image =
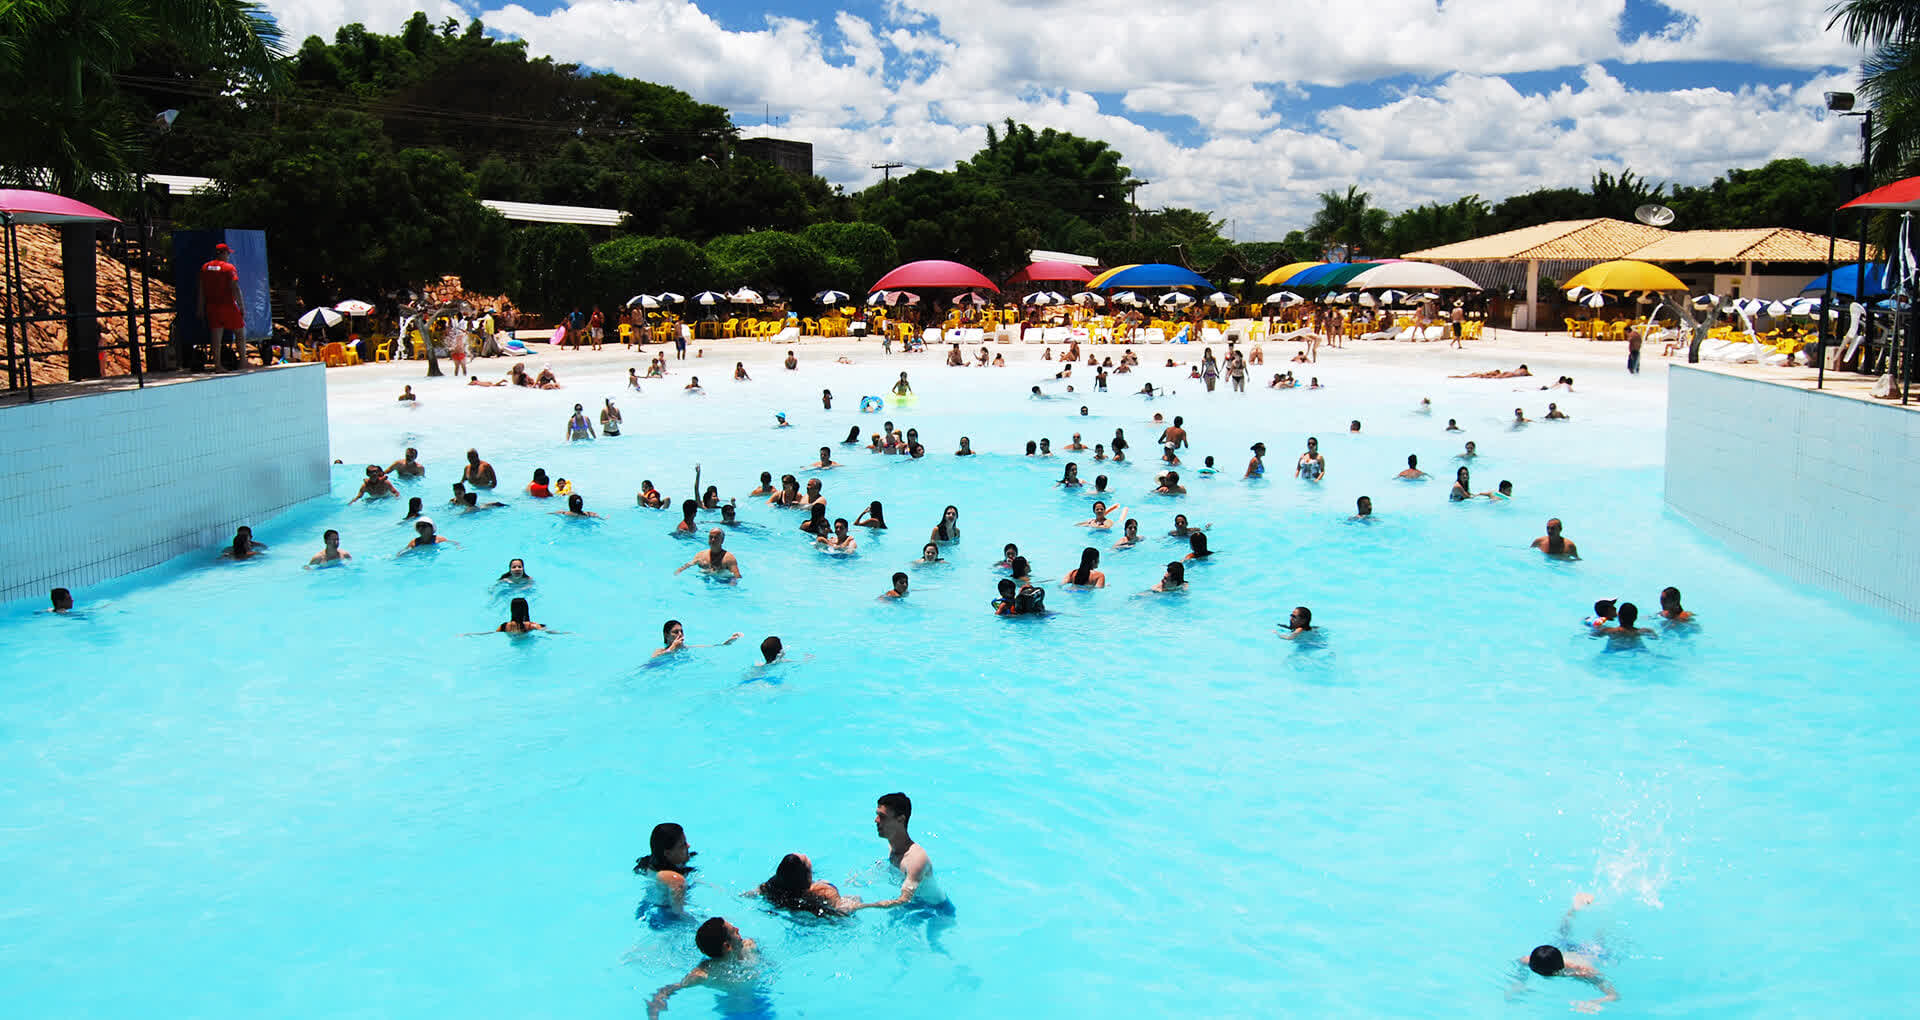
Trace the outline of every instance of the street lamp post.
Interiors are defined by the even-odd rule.
[[[1854,111],[1855,95],[1848,92],[1829,92],[1824,95],[1827,109],[1843,117],[1863,117],[1862,136],[1861,194],[1871,189],[1872,181],[1871,155],[1873,113],[1871,109]],[[1854,299],[1864,305],[1866,248],[1868,224],[1867,210],[1861,210],[1860,236],[1855,267],[1856,275]],[[1825,297],[1822,304],[1823,337],[1817,377],[1817,388],[1823,388],[1826,357],[1826,337],[1832,312],[1833,286],[1833,268],[1830,262]],[[1862,329],[1870,328],[1868,323],[1862,323]]]

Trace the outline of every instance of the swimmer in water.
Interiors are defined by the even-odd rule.
[[[675,571],[676,575],[691,567],[698,567],[706,573],[716,575],[731,575],[731,579],[738,580],[742,575],[735,555],[724,549],[725,532],[718,527],[709,532],[708,547]]]
[[[841,445],[855,446],[860,444],[860,428],[858,425],[850,426],[850,430],[846,438],[842,440]]]
[[[716,647],[730,645],[742,637],[742,634],[737,632],[717,645],[698,646],[685,644],[683,624],[677,620],[669,620],[663,626],[663,647],[657,650],[651,657],[655,658],[697,647]]]
[[[998,595],[991,603],[995,616],[1009,616],[1014,615],[1017,586],[1013,580],[1003,578],[997,584]]]
[[[884,520],[883,504],[879,501],[871,501],[869,507],[858,514],[853,522],[854,526],[859,526],[877,530],[887,530],[887,525]]]
[[[1083,487],[1083,483],[1078,475],[1077,463],[1069,461],[1064,466],[1063,477],[1056,484],[1062,487],[1069,488]]]
[[[1130,517],[1125,520],[1122,528],[1123,534],[1121,538],[1114,546],[1115,550],[1129,548],[1139,543],[1139,519]]]
[[[760,484],[749,493],[749,497],[770,496],[775,491],[772,485],[772,477],[770,472],[762,471],[760,475]]]
[[[758,980],[757,970],[759,962],[756,943],[741,934],[738,928],[718,916],[705,921],[696,932],[695,942],[705,958],[678,981],[660,988],[648,1003],[648,1020],[657,1020],[673,994],[683,989],[700,985],[710,986],[719,991],[723,1002],[730,996],[749,993]]]
[[[908,372],[902,371],[899,375],[898,381],[893,386],[891,390],[896,396],[906,396],[911,394],[912,390],[908,380]]]
[[[51,606],[50,613],[63,614],[72,613],[76,607],[70,590],[64,587],[51,589],[50,596]]]
[[[1467,441],[1464,446],[1464,450],[1462,454],[1456,455],[1455,459],[1460,460],[1472,460],[1477,457],[1476,444],[1472,441]]]
[[[761,666],[771,665],[784,657],[784,644],[778,636],[770,635],[760,643]]]
[[[857,541],[849,535],[849,522],[845,517],[834,519],[831,533],[816,535],[816,544],[824,546],[828,551],[845,553],[855,551],[857,547]]]
[[[520,558],[514,558],[509,561],[507,569],[497,579],[496,584],[504,584],[512,586],[533,584],[533,579],[526,573],[524,560]]]
[[[1184,514],[1176,514],[1173,521],[1173,527],[1168,533],[1169,537],[1185,538],[1194,532],[1206,530],[1204,527],[1198,528],[1190,526],[1188,517]]]
[[[776,428],[789,428],[793,427],[783,412],[776,412]]]
[[[403,548],[398,555],[403,555],[422,548],[432,548],[440,544],[459,544],[436,534],[434,523],[429,517],[422,517],[414,522],[416,537]]]
[[[1457,469],[1456,480],[1449,493],[1449,501],[1456,502],[1463,501],[1471,497],[1470,480],[1470,473],[1467,467],[1463,465]]]
[[[1634,603],[1624,602],[1619,604],[1617,618],[1611,626],[1594,627],[1594,635],[1608,637],[1610,648],[1617,649],[1637,645],[1640,638],[1658,636],[1652,629],[1637,627],[1638,608]]]
[[[1104,501],[1095,501],[1092,508],[1093,518],[1080,522],[1077,526],[1099,529],[1109,529],[1113,527],[1112,516],[1119,516],[1123,519],[1126,512],[1126,507],[1115,507],[1110,510]]]
[[[418,459],[418,452],[416,448],[409,447],[405,451],[403,458],[390,465],[386,470],[390,474],[395,474],[405,477],[422,477],[425,473],[425,469]]]
[[[598,519],[604,516],[594,512],[585,511],[583,497],[575,492],[567,497],[568,505],[566,510],[553,512],[553,515],[574,518],[583,518]]]
[[[1164,593],[1184,590],[1187,586],[1184,574],[1184,564],[1179,561],[1170,561],[1166,566],[1166,571],[1161,580],[1150,591],[1156,593]]]
[[[1264,443],[1256,442],[1250,448],[1253,455],[1248,464],[1243,478],[1259,478],[1264,476],[1264,456],[1266,452],[1266,447]]]
[[[689,862],[698,853],[690,849],[683,827],[677,823],[663,821],[652,828],[649,840],[650,853],[636,860],[632,872],[652,876],[654,884],[647,898],[675,915],[684,915],[687,877],[694,869]]]
[[[350,554],[340,548],[340,535],[337,530],[327,529],[323,534],[323,549],[309,560],[308,567],[337,565],[352,558]]]
[[[877,801],[874,821],[876,833],[889,844],[889,864],[903,876],[899,893],[891,899],[854,905],[854,909],[884,909],[898,907],[909,903],[929,907],[943,907],[949,902],[935,880],[933,867],[924,848],[912,839],[908,831],[912,808],[910,799],[902,792],[884,794]]]
[[[1072,434],[1071,442],[1062,448],[1069,452],[1085,452],[1088,448],[1082,441],[1081,433],[1076,432]]]
[[[1616,626],[1615,622],[1618,615],[1616,600],[1610,599],[1602,599],[1595,602],[1593,606],[1593,615],[1587,618],[1584,622],[1589,628],[1597,632],[1601,629]]]
[[[572,415],[567,423],[566,436],[569,441],[591,440],[596,438],[594,428],[589,418],[584,412],[582,404],[575,403]]]
[[[843,899],[837,888],[824,880],[815,880],[811,859],[803,854],[785,854],[773,875],[746,895],[763,898],[773,907],[812,915],[817,917],[845,916],[857,900]]]
[[[1503,480],[1498,483],[1496,490],[1476,494],[1495,502],[1512,500],[1513,484],[1510,480]]]
[[[1356,513],[1350,517],[1348,521],[1369,522],[1373,521],[1371,498],[1366,496],[1361,496],[1356,499]]]
[[[254,541],[252,529],[248,526],[239,526],[236,531],[231,545],[222,553],[222,557],[237,560],[249,559],[269,549],[266,544]]]
[[[878,597],[884,599],[899,599],[907,597],[910,580],[909,575],[903,572],[895,572],[891,577],[892,587]]]
[[[529,601],[523,597],[516,597],[510,601],[510,619],[497,626],[495,633],[522,634],[537,631],[548,631],[546,625],[531,621]]]
[[[1189,539],[1190,552],[1183,558],[1183,562],[1203,561],[1211,557],[1212,553],[1208,546],[1208,540],[1204,532],[1190,532]]]
[[[1098,550],[1092,547],[1085,547],[1081,555],[1079,566],[1067,574],[1063,579],[1063,583],[1085,588],[1104,588],[1106,582],[1104,573],[1098,570],[1099,556]]]
[[[1530,547],[1540,550],[1549,557],[1563,559],[1579,559],[1576,544],[1562,536],[1562,522],[1556,517],[1547,522],[1545,535],[1534,540]]]
[[[364,498],[371,500],[400,495],[398,491],[386,474],[376,465],[368,465],[365,470],[365,478],[355,496],[349,501],[350,505]]]
[[[1449,432],[1461,432],[1465,431],[1459,427],[1455,419],[1450,418],[1444,431]]]
[[[1287,623],[1283,625],[1282,631],[1279,636],[1286,640],[1298,640],[1303,636],[1312,633],[1314,629],[1311,622],[1312,616],[1310,609],[1303,606],[1293,608]]]
[[[973,456],[974,452],[970,445],[970,439],[964,436],[959,439],[959,447],[954,456]]]
[[[1544,417],[1544,420],[1553,421],[1563,421],[1570,420],[1569,416],[1562,412],[1557,408],[1557,404],[1549,402],[1548,410]]]
[[[1515,407],[1514,412],[1514,417],[1512,422],[1512,426],[1517,427],[1531,423],[1531,419],[1526,418],[1522,408]]]
[[[944,509],[941,520],[932,531],[930,535],[930,541],[941,543],[954,543],[960,540],[960,529],[958,523],[959,512],[956,506],[950,505]]]
[[[1317,438],[1309,437],[1305,451],[1298,459],[1296,465],[1296,477],[1311,482],[1318,482],[1324,479],[1326,464],[1325,458],[1320,454],[1317,443]]]
[[[463,469],[462,482],[473,488],[494,489],[497,484],[497,477],[493,466],[480,458],[476,449],[470,449],[467,453],[467,464]]]
[[[1410,454],[1407,458],[1407,468],[1397,473],[1395,477],[1407,480],[1423,480],[1431,477],[1426,473],[1418,468],[1417,455]]]
[[[1598,1013],[1606,1003],[1618,1001],[1619,995],[1597,968],[1593,957],[1588,953],[1565,951],[1555,945],[1540,945],[1520,960],[1534,973],[1546,978],[1567,977],[1586,982],[1603,993],[1599,999],[1577,1000],[1572,1003],[1574,1009],[1584,1013]],[[1560,941],[1569,941],[1573,915],[1595,902],[1592,894],[1583,892],[1576,894],[1559,927]]]
[[[939,554],[939,547],[937,543],[930,541],[923,546],[923,554],[919,562],[924,563],[930,563],[945,562]]]
[[[810,468],[823,470],[830,469],[840,465],[832,460],[830,448],[824,446],[819,449],[820,457],[818,461],[807,466]]]
[[[1659,616],[1665,620],[1668,627],[1691,623],[1695,620],[1694,614],[1682,607],[1680,590],[1670,586],[1660,591],[1659,598],[1661,607]]]
[[[1184,495],[1187,491],[1185,487],[1181,485],[1178,472],[1169,471],[1158,476],[1158,484],[1153,491],[1157,494]]]

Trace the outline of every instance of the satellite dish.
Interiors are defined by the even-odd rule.
[[[1673,210],[1667,207],[1655,204],[1646,204],[1638,207],[1634,214],[1637,220],[1649,226],[1662,227],[1669,225],[1675,220],[1675,214]]]

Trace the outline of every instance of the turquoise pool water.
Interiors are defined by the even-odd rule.
[[[1563,399],[1575,422],[1507,430],[1512,405],[1546,403],[1506,385],[1435,384],[1435,417],[1410,413],[1421,392],[1344,383],[1319,393],[1178,394],[1152,403],[1118,393],[1044,404],[1025,399],[1038,367],[950,375],[914,360],[918,406],[863,417],[854,405],[900,365],[873,360],[736,385],[712,361],[704,399],[658,384],[622,399],[628,435],[586,446],[560,442],[568,408],[618,392],[613,372],[546,395],[429,387],[417,409],[346,376],[335,406],[335,495],[255,527],[273,553],[238,566],[196,556],[91,592],[85,619],[52,619],[16,605],[0,621],[1,976],[12,1016],[632,1016],[698,959],[690,932],[635,920],[645,882],[630,871],[656,821],[682,822],[699,854],[691,911],[731,918],[762,947],[766,1010],[775,1016],[1564,1015],[1585,986],[1531,979],[1513,994],[1511,961],[1547,939],[1575,890],[1598,892],[1574,939],[1605,941],[1617,1015],[1887,1015],[1906,1011],[1916,772],[1911,665],[1920,643],[1887,621],[1750,570],[1661,509],[1658,422],[1589,397]],[[799,473],[827,443],[848,466],[822,475],[834,516],[883,499],[891,528],[837,559],[800,540],[797,514],[743,500],[739,586],[671,573],[701,546],[669,534],[677,514],[633,507],[642,477],[684,498],[695,462],[724,495],[745,495],[761,470]],[[739,896],[797,850],[845,892],[874,900],[894,892],[871,821],[877,795],[903,789],[956,913],[950,926],[867,911],[845,922],[795,924]],[[1140,549],[1102,552],[1108,589],[1074,593],[1058,583],[1085,544],[1090,494],[1055,489],[1061,463],[1011,455],[1029,438],[1105,440],[1124,427],[1141,462],[1103,469],[1148,536]],[[362,466],[412,444],[430,467],[419,493],[456,547],[395,560],[409,533],[396,502],[346,506]],[[1592,600],[1618,594],[1652,611],[1665,584],[1679,585],[1703,627],[1619,653],[1581,633]],[[1005,621],[987,611],[1005,541],[1032,558],[1055,616]],[[1185,415],[1194,436],[1185,498],[1149,496],[1154,412]],[[568,635],[461,637],[506,618],[494,580],[512,555],[527,558],[535,617]],[[1142,596],[1184,547],[1163,536],[1177,511],[1209,524],[1216,554],[1180,596]],[[441,506],[469,444],[498,466],[508,509],[461,519]],[[517,492],[536,465],[574,480],[603,522],[564,521]],[[931,452],[919,463],[839,447],[851,423],[872,432],[882,416],[919,429]],[[1514,479],[1515,503],[1448,505],[1444,480],[1465,437],[1479,443],[1475,489]],[[964,538],[941,566],[910,567],[944,504],[960,505]],[[1561,515],[1587,559],[1549,564],[1526,548],[1548,515]],[[1312,606],[1326,646],[1298,649],[1273,635],[1294,604]],[[650,667],[668,617],[699,644],[747,638]],[[1306,435],[1318,435],[1331,469],[1319,488],[1288,477]],[[302,571],[326,526],[342,530],[350,569]],[[780,634],[795,661],[755,673],[754,644]],[[667,1016],[713,1016],[715,996],[698,989],[677,995]],[[1252,440],[1270,445],[1268,480],[1239,480]],[[1424,485],[1389,480],[1410,451],[1437,477]],[[913,575],[908,601],[875,601],[896,569]],[[1376,525],[1345,522],[1360,494],[1374,497]],[[1212,480],[1191,471],[1210,452],[1226,470]],[[961,433],[987,456],[950,457]]]

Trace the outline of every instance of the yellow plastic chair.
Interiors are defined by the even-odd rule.
[[[375,351],[374,359],[375,363],[391,361],[391,341],[384,341],[379,343]]]

